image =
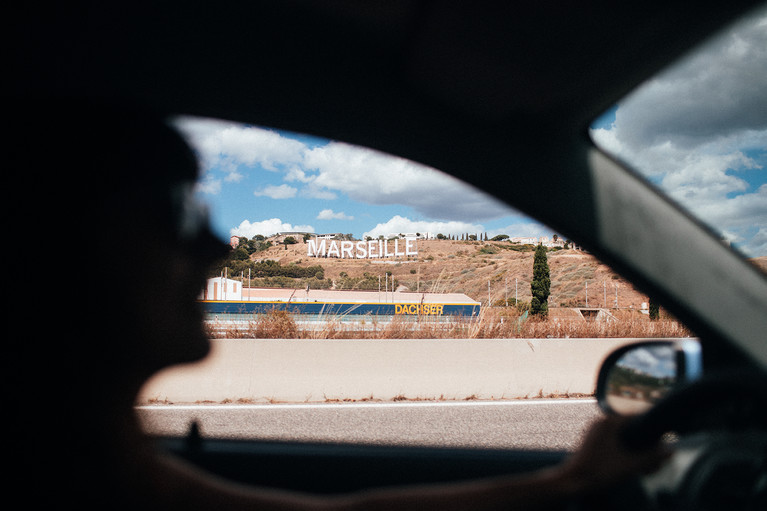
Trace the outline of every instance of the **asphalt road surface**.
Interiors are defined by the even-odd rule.
[[[196,420],[203,437],[296,441],[345,442],[384,445],[408,445],[489,448],[572,450],[577,446],[585,429],[600,414],[594,399],[543,399],[533,400],[442,402],[383,402],[302,404],[224,405],[157,405],[137,407],[137,412],[146,432],[155,435],[183,436]]]

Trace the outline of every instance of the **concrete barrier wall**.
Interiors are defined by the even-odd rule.
[[[223,339],[211,341],[213,350],[207,359],[197,364],[172,368],[156,375],[142,390],[139,401],[143,404],[153,402],[319,402],[331,400],[456,399],[494,399],[534,397],[556,394],[590,394],[594,392],[597,372],[604,358],[615,348],[634,341],[630,339],[566,339],[398,340],[302,340]]]

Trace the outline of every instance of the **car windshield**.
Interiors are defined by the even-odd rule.
[[[767,257],[767,105],[764,86],[767,81],[767,7],[762,7],[639,87],[593,124],[590,133],[597,146],[639,172],[712,229],[726,242],[750,258]]]
[[[595,375],[605,355],[631,338],[675,338],[696,336],[647,296],[567,237],[525,216],[480,191],[437,170],[373,150],[303,134],[210,119],[183,117],[174,121],[198,154],[202,171],[197,193],[210,205],[214,230],[233,247],[229,257],[212,270],[200,298],[206,308],[206,328],[214,341],[213,360],[186,373],[175,368],[148,383],[139,402],[144,427],[152,434],[183,435],[193,420],[200,423],[204,434],[221,437],[475,447],[573,449],[583,430],[599,413],[593,399]],[[767,117],[762,86],[767,80],[767,11],[763,10],[647,83],[596,121],[589,130],[597,146],[640,172],[747,257],[767,268]],[[225,357],[229,366],[216,366]]]
[[[202,169],[197,192],[211,208],[213,228],[232,248],[228,257],[212,269],[200,299],[206,311],[205,325],[214,347],[211,361],[190,370],[172,368],[149,383],[140,400],[140,414],[149,433],[184,435],[191,421],[200,421],[204,434],[220,437],[413,445],[573,450],[583,430],[599,413],[593,397],[595,374],[607,353],[630,338],[692,337],[693,333],[657,307],[643,294],[572,240],[498,202],[489,195],[432,168],[372,150],[310,136],[216,120],[184,117],[175,122],[197,153]]]

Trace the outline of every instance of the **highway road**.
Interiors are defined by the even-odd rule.
[[[196,421],[203,436],[240,439],[249,438],[296,441],[346,442],[385,445],[412,445],[487,448],[518,448],[572,450],[577,446],[584,430],[600,414],[594,399],[531,399],[499,401],[422,401],[291,404],[149,405],[135,408],[145,431],[155,435],[184,435],[192,422]]]

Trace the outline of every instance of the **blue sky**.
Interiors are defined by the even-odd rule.
[[[196,149],[203,168],[199,191],[211,208],[214,226],[221,237],[228,238],[231,234],[251,237],[256,234],[269,235],[286,231],[306,231],[318,233],[350,233],[359,238],[403,232],[426,232],[459,235],[463,233],[520,236],[551,236],[554,232],[448,175],[415,163],[368,149],[303,135],[212,120],[185,118],[176,122]]]
[[[650,346],[629,351],[626,355],[617,362],[619,366],[639,371],[645,374],[660,378],[667,377],[671,377],[677,373],[674,350],[666,346]]]
[[[554,232],[445,174],[409,161],[338,142],[262,128],[203,119],[182,118],[176,123],[199,154],[202,170],[199,192],[210,206],[215,229],[226,240],[231,234],[249,237],[287,231],[306,231],[318,233],[350,233],[358,238],[402,232],[425,232],[461,235],[467,233],[506,234],[510,236],[551,236]],[[767,256],[767,94],[767,9],[763,9],[687,59],[644,84],[594,122],[590,133],[598,146],[634,167],[748,256]]]

